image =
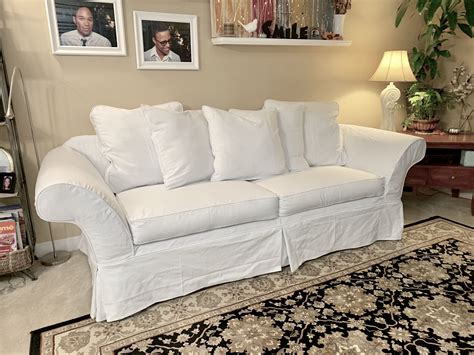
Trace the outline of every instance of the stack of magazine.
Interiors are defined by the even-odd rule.
[[[8,206],[0,206],[0,256],[22,249],[28,246],[26,231],[26,227],[22,208],[18,205],[10,205]]]

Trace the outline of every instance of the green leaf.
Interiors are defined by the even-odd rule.
[[[421,53],[413,53],[411,57],[412,62],[416,62],[417,61],[420,59]]]
[[[440,38],[443,33],[443,29],[439,27],[437,28],[436,28],[433,35],[433,38],[436,42],[436,40],[440,39]]]
[[[466,12],[466,19],[468,23],[471,27],[474,26],[474,1],[472,0],[464,0],[464,4]]]
[[[470,25],[462,23],[458,23],[459,28],[468,36],[472,38],[473,37],[473,33],[472,28]]]
[[[432,59],[430,61],[430,75],[431,79],[434,79],[436,76],[438,72],[438,65],[436,60]]]
[[[426,5],[427,1],[428,0],[418,0],[417,5],[417,10],[420,14],[422,12]]]
[[[431,0],[431,1],[428,6],[428,10],[426,14],[426,17],[428,21],[431,21],[433,18],[437,10],[440,8],[442,0]]]
[[[441,5],[443,12],[443,13],[447,12],[447,10],[451,4],[452,0],[442,0],[442,4]]]
[[[400,24],[409,6],[410,2],[410,0],[404,0],[400,5],[397,10],[397,14],[395,22],[395,26],[398,27]]]
[[[450,52],[447,50],[440,50],[442,51],[438,51],[438,55],[443,57],[447,58],[451,56]]]
[[[415,74],[416,75],[417,75],[422,71],[424,64],[424,58],[422,58],[421,56],[415,61],[413,61],[413,70]]]

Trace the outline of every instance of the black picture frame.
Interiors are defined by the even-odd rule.
[[[16,182],[16,174],[13,172],[9,172],[7,173],[0,173],[0,193],[10,193],[10,194],[15,192]]]

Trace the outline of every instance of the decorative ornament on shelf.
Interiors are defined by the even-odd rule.
[[[471,95],[474,90],[474,85],[472,81],[473,76],[472,73],[467,73],[466,69],[462,64],[453,70],[453,77],[450,82],[450,86],[449,91],[452,95],[455,103],[460,105],[460,114],[458,126],[458,129],[463,132],[471,132],[472,130],[471,120],[473,116],[474,109],[471,109],[471,105],[465,101]]]
[[[342,40],[345,17],[345,16],[348,10],[351,9],[351,0],[333,0],[334,2],[335,16],[334,14],[333,30],[334,34],[339,35]]]
[[[383,114],[380,128],[385,130],[396,131],[396,128],[394,122],[394,115],[397,102],[401,95],[400,91],[394,84],[394,82],[414,82],[416,79],[410,67],[408,59],[407,51],[400,50],[398,51],[386,51],[377,69],[370,79],[370,81],[376,81],[389,82],[389,85],[382,91],[380,96]]]
[[[258,20],[255,18],[253,21],[247,24],[243,24],[239,19],[238,23],[249,33],[252,33],[256,31],[257,29]]]
[[[293,40],[299,39],[304,40],[319,40],[323,39],[334,40],[342,40],[343,17],[351,7],[351,0],[226,0],[210,0],[211,10],[212,38],[230,37],[263,39],[261,38]],[[212,43],[219,44],[249,44],[248,42],[229,39],[221,39]],[[255,44],[262,43],[269,44],[269,41],[256,41]],[[341,19],[334,22],[335,13]],[[322,45],[315,42],[312,45]],[[333,29],[335,24],[337,31]]]

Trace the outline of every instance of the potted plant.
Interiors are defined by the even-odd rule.
[[[337,35],[342,36],[343,34],[343,29],[345,17],[346,12],[351,8],[351,0],[333,0],[334,9],[335,15],[334,14],[333,29],[333,33]]]
[[[452,107],[452,96],[448,90],[433,87],[431,81],[440,75],[439,70],[439,61],[443,58],[451,57],[450,51],[444,47],[449,38],[455,35],[458,28],[469,37],[473,38],[474,12],[474,0],[403,0],[398,9],[395,24],[397,28],[408,11],[412,6],[423,19],[424,25],[418,37],[421,41],[419,48],[414,47],[409,56],[411,67],[418,81],[425,83],[422,85],[415,83],[407,91],[411,114],[408,119],[404,121],[404,129],[412,120],[417,131],[424,127],[432,131],[436,121],[435,117],[440,109],[447,106]],[[423,124],[418,121],[430,121]]]
[[[439,112],[443,107],[452,105],[452,97],[448,92],[443,89],[437,89],[430,86],[419,83],[415,83],[408,88],[407,92],[410,114],[406,120],[403,123],[404,128],[410,127],[419,133],[431,133],[437,126],[440,120],[437,116]]]

